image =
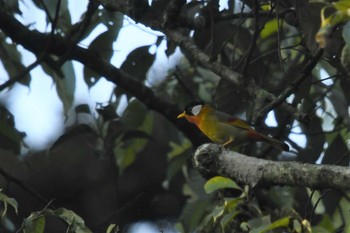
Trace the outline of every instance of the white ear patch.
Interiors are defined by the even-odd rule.
[[[198,105],[194,106],[191,110],[192,114],[195,116],[197,116],[200,112],[202,108],[202,105]]]

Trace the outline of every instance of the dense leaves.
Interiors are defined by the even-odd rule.
[[[259,142],[234,148],[248,155],[270,160],[295,160],[299,162],[349,166],[349,106],[350,6],[347,0],[331,1],[185,1],[181,0],[135,1],[89,1],[78,22],[72,23],[74,13],[67,0],[43,1],[0,1],[0,55],[2,67],[0,106],[0,189],[1,231],[48,232],[62,228],[69,232],[127,232],[131,223],[143,220],[153,222],[161,232],[165,231],[158,220],[167,220],[172,227],[180,232],[347,232],[350,228],[348,191],[330,190],[310,190],[306,187],[277,187],[256,189],[224,177],[201,177],[190,162],[195,146],[208,141],[193,125],[175,118],[183,106],[194,100],[203,100],[223,111],[250,121],[260,116],[255,126],[257,130],[287,142],[292,152],[282,152]],[[65,130],[44,152],[31,152],[31,145],[24,144],[25,134],[16,128],[16,113],[9,111],[11,104],[6,98],[19,86],[33,92],[34,67],[49,76],[59,99]],[[119,67],[114,67],[114,61],[126,41],[120,40],[124,27],[136,26],[154,36],[154,42],[134,46]],[[100,103],[90,99],[76,100],[77,93],[86,87],[92,93],[102,82],[104,76],[113,88],[106,102]],[[40,27],[40,22],[27,22],[23,15],[30,7],[42,13],[45,27]],[[29,52],[35,54],[37,61],[29,68],[23,58]],[[283,104],[276,104],[270,112],[263,112],[264,107],[277,100]],[[83,64],[83,70],[78,70],[76,60]],[[128,38],[144,39],[136,35],[127,35]],[[24,25],[21,30],[14,30],[18,24]],[[36,43],[43,47],[39,54]],[[176,65],[171,60],[178,55]]]

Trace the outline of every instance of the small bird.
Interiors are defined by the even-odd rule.
[[[188,121],[194,124],[211,140],[216,143],[221,144],[225,146],[232,146],[244,144],[248,142],[255,142],[260,141],[268,143],[273,146],[277,148],[285,151],[289,151],[289,146],[285,143],[265,135],[258,132],[246,122],[238,118],[233,117],[228,114],[214,109],[209,105],[202,102],[193,102],[185,107],[185,111],[176,117],[179,118],[184,118]]]

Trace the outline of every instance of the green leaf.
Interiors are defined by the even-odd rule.
[[[184,138],[183,139],[181,143],[182,144],[178,144],[174,142],[169,142],[170,150],[167,155],[167,158],[170,160],[176,157],[181,155],[191,149],[192,145],[190,141],[188,139]]]
[[[45,220],[46,216],[55,217],[60,219],[67,223],[68,227],[67,232],[74,233],[92,233],[85,225],[85,223],[83,219],[72,211],[64,208],[60,208],[55,210],[47,209],[46,208],[41,211],[31,213],[31,215],[24,220],[22,227],[24,233],[39,233],[44,232],[45,224]]]
[[[120,172],[121,172],[130,165],[134,162],[137,156],[144,148],[147,144],[151,137],[150,137],[154,122],[153,123],[154,117],[153,113],[148,111],[139,101],[133,100],[128,106],[121,118],[122,123],[125,127],[125,131],[116,141],[114,150],[114,154],[116,157],[117,163],[120,168]],[[142,134],[140,133],[142,130]]]
[[[29,217],[24,220],[23,225],[23,233],[44,233],[45,225],[46,220],[44,215],[39,214],[38,216],[38,212],[34,212],[36,213],[32,213]]]
[[[350,21],[349,21],[341,28],[343,28],[342,33],[343,38],[346,44],[346,45],[350,47]]]
[[[13,150],[15,153],[19,153],[22,145],[22,141],[24,137],[26,134],[17,130],[15,127],[14,122],[13,115],[4,107],[0,106],[0,147]]]
[[[74,69],[72,63],[72,61],[66,61],[62,67],[62,71],[64,75],[64,77],[63,78],[59,78],[55,75],[56,88],[58,96],[59,96],[63,104],[64,111],[66,116],[67,116],[68,111],[72,105],[73,104],[76,81]]]
[[[319,222],[317,226],[322,229],[324,230],[322,231],[314,230],[314,229],[316,226],[313,227],[312,228],[312,232],[336,232],[336,227],[334,225],[335,222],[333,220],[329,215],[330,214],[322,214],[322,221]]]
[[[225,200],[225,208],[226,208],[228,212],[233,212],[236,208],[239,203],[243,203],[241,202],[245,199],[242,196],[241,197],[233,198],[229,200]]]
[[[328,7],[329,9],[329,6],[324,7],[321,11],[321,26],[316,36],[316,41],[321,45],[319,46],[324,48],[327,44],[327,40],[326,38],[333,27],[343,22],[350,20],[350,5],[348,0],[343,0],[345,1],[339,1],[333,4],[334,7],[337,11],[333,13],[329,16],[325,18],[325,12]]]
[[[278,23],[277,19],[273,19],[273,20],[268,21],[264,26],[263,30],[261,31],[260,36],[263,40],[264,39],[272,35],[273,34],[278,32]]]
[[[17,201],[13,198],[11,198],[4,194],[0,192],[0,201],[3,202],[4,206],[4,211],[3,209],[1,218],[4,219],[4,217],[5,217],[7,213],[7,209],[8,205],[12,206],[14,209],[17,215],[18,213],[18,205]]]
[[[250,233],[259,233],[271,224],[270,215],[266,215],[266,216],[259,217],[257,218],[251,219],[247,222],[249,230],[251,228]]]
[[[227,227],[229,223],[231,223],[233,219],[237,217],[240,213],[239,211],[232,211],[234,212],[230,212],[224,215],[221,220],[220,223],[223,233],[225,229]]]
[[[344,67],[349,74],[350,72],[350,47],[347,43],[343,48],[342,50],[341,57],[341,62]]]
[[[242,188],[237,185],[234,181],[228,178],[220,176],[216,176],[207,181],[204,186],[206,193],[210,193],[217,190],[227,188],[231,188],[239,190],[242,190]]]
[[[214,222],[215,224],[217,220],[223,215],[225,211],[225,207],[223,206],[216,206],[212,212],[211,214]]]
[[[174,226],[177,231],[181,233],[185,233],[185,230],[183,224],[179,222],[177,222],[177,224],[176,222]]]
[[[117,164],[118,164],[120,168],[120,172],[123,172],[123,170],[132,164],[135,160],[139,152],[140,153],[147,144],[148,140],[149,139],[139,138],[136,138],[132,139],[127,140],[129,141],[118,143],[114,149],[114,154],[116,155],[117,159]],[[145,118],[145,123],[144,127],[147,127],[152,125],[153,118],[149,113]]]
[[[85,225],[85,223],[83,219],[78,215],[72,211],[64,208],[60,208],[56,210],[48,210],[48,214],[49,214],[52,216],[57,217],[61,219],[67,223],[69,227],[67,231],[69,232],[82,233],[92,233]]]
[[[10,77],[11,78],[12,78],[22,73],[26,68],[22,63],[22,57],[21,53],[19,53],[17,49],[17,45],[13,44],[9,44],[4,40],[0,47],[0,59],[6,71]],[[29,86],[31,79],[31,77],[29,73],[28,73],[18,82],[26,86]]]
[[[192,232],[197,228],[201,221],[206,211],[210,205],[210,200],[198,200],[198,201],[187,203],[183,209],[180,219],[185,229],[185,232]]]
[[[58,17],[58,22],[57,27],[66,33],[71,27],[71,18],[70,13],[68,7],[68,0],[61,0],[60,9]],[[45,1],[45,5],[52,20],[54,19],[58,0],[53,0],[49,1]],[[33,1],[38,8],[43,9],[44,9],[43,2],[39,0],[35,0]],[[46,21],[47,23],[51,23],[49,19],[49,16],[47,16]]]
[[[277,220],[272,223],[266,228],[263,230],[259,231],[259,233],[264,233],[274,229],[283,227],[287,228],[290,222],[291,218],[292,217],[289,216],[285,217],[281,219]]]
[[[107,229],[106,233],[117,233],[119,230],[119,226],[118,226],[115,224],[110,224]]]
[[[333,230],[335,231],[328,231],[328,230],[324,228],[319,226],[314,226],[316,227],[312,227],[312,231],[306,232],[309,233],[313,232],[322,233],[332,233],[337,231]],[[343,231],[346,232],[348,231]]]
[[[334,6],[338,11],[341,11],[346,12],[344,13],[350,15],[350,11],[349,13],[350,7],[350,1],[348,0],[339,0],[338,2],[334,2],[332,3]]]

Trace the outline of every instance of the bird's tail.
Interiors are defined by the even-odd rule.
[[[261,134],[263,140],[261,141],[264,141],[268,143],[274,147],[280,149],[284,151],[289,151],[289,146],[285,143],[281,141],[275,139],[268,136],[264,135]]]

